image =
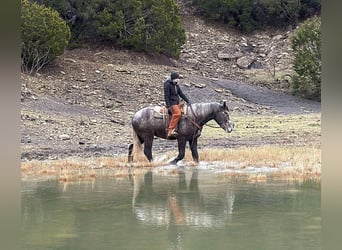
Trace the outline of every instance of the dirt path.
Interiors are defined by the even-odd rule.
[[[314,113],[318,113],[322,110],[319,102],[309,100],[301,98],[285,93],[268,89],[267,88],[239,82],[227,80],[217,80],[217,85],[225,89],[227,89],[234,95],[244,99],[249,102],[257,105],[261,105],[269,108],[271,112],[275,113],[284,114],[293,114]]]

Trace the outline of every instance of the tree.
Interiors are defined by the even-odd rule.
[[[293,86],[294,92],[305,97],[320,100],[321,98],[321,29],[320,31],[321,23],[321,18],[316,16],[305,21],[298,29],[295,33],[291,40],[292,48],[294,52],[294,56],[293,67],[295,72],[293,76]]]
[[[59,55],[61,55],[68,44],[70,37],[70,31],[65,21],[60,18],[58,12],[35,3],[30,4],[28,0],[22,0],[21,17],[21,36],[22,40],[21,45],[21,67],[22,71],[30,74],[38,72],[39,70],[50,62]]]

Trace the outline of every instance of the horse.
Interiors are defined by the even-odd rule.
[[[169,163],[171,164],[175,164],[184,158],[186,143],[189,142],[193,160],[197,163],[199,160],[197,147],[198,139],[201,135],[201,131],[204,125],[211,120],[215,120],[218,125],[227,132],[231,133],[233,129],[233,124],[230,119],[228,106],[225,100],[223,103],[214,102],[208,103],[197,103],[186,105],[184,114],[178,124],[178,135],[176,139],[178,143],[178,156]],[[152,148],[153,140],[155,136],[160,138],[167,139],[167,128],[169,120],[167,112],[164,116],[157,117],[155,107],[145,107],[135,113],[132,118],[131,123],[133,130],[133,143],[128,146],[128,162],[132,162],[134,156],[137,152],[142,151],[142,144],[144,144],[144,154],[150,163],[153,159],[152,154]]]

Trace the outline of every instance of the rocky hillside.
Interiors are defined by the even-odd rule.
[[[289,90],[285,76],[291,69],[290,31],[261,32],[244,36],[217,26],[207,24],[184,7],[182,11],[182,20],[186,28],[187,40],[179,60],[121,50],[106,46],[97,46],[67,51],[51,65],[35,76],[21,75],[22,85],[22,123],[21,127],[22,139],[22,159],[53,159],[76,155],[84,156],[113,155],[125,152],[131,139],[130,120],[133,113],[142,107],[163,104],[162,84],[172,71],[177,71],[185,77],[180,83],[192,102],[204,102],[228,100],[234,114],[260,114],[275,113],[267,105],[246,99],[244,95],[238,95],[220,83],[221,80],[230,80],[235,82],[237,88],[243,83],[249,83],[249,86],[261,85],[270,89]],[[174,143],[163,145],[163,147],[174,147]],[[252,90],[247,88],[247,93]]]
[[[187,31],[187,41],[185,45],[178,65],[183,67],[186,72],[197,72],[206,77],[217,78],[222,78],[260,84],[273,88],[288,91],[289,87],[286,77],[291,71],[292,51],[290,42],[290,38],[293,32],[291,28],[287,30],[276,30],[260,31],[247,35],[241,34],[217,24],[209,24],[197,17],[194,17],[193,12],[183,6],[182,8],[182,19]]]

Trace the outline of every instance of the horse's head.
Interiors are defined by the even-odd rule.
[[[229,110],[228,105],[227,107],[226,101],[223,101],[223,104],[220,104],[220,111],[215,114],[215,120],[220,126],[223,129],[227,132],[230,133],[233,131],[234,126],[230,119]]]

